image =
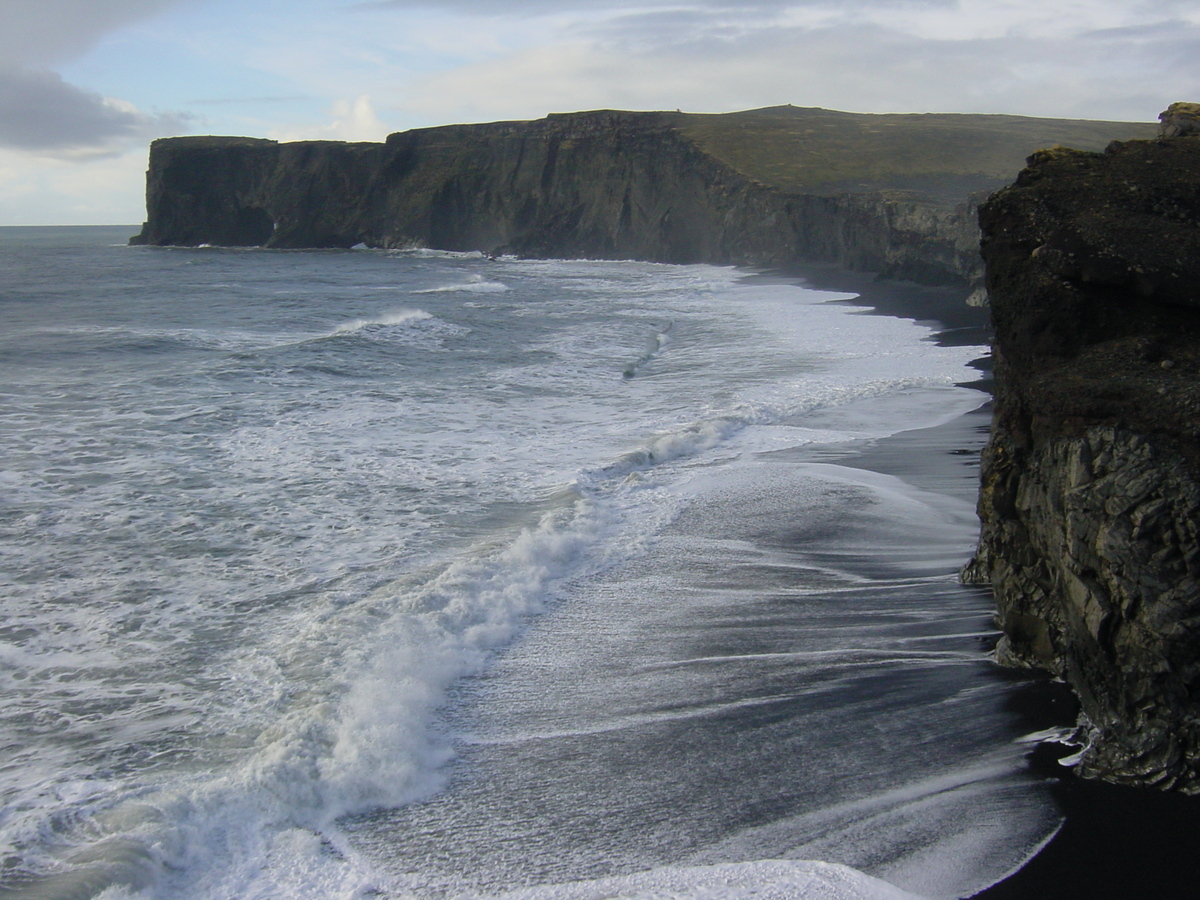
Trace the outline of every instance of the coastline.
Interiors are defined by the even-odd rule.
[[[1066,817],[1064,825],[1020,870],[972,896],[989,900],[1016,900],[1033,897],[1192,897],[1200,870],[1196,845],[1200,813],[1195,799],[1083,781],[1057,766],[1048,747],[1029,746],[1029,777],[1045,780]],[[827,447],[818,452],[831,463],[895,476],[918,487],[973,502],[978,486],[978,452],[987,436],[991,405],[985,401],[980,407],[935,426],[899,432],[883,438]],[[865,308],[859,315],[889,315],[933,324],[939,329],[925,339],[949,345],[985,344],[987,310],[965,307],[959,291],[872,280],[867,276],[814,266],[788,278],[815,288],[858,293],[854,299],[826,301]],[[1025,734],[1074,722],[1074,705],[1065,688],[1030,673],[992,667],[987,677],[1010,683],[1013,729]],[[968,387],[987,390],[989,362],[984,357],[974,363],[986,376]],[[986,637],[977,639],[982,666],[989,646]],[[986,604],[985,588],[964,586]],[[771,273],[746,273],[746,278],[770,278]],[[787,541],[787,533],[776,527],[776,536]],[[976,824],[964,816],[964,831]]]
[[[1059,778],[1051,790],[1065,817],[1062,829],[1026,865],[1002,881],[974,895],[972,900],[1028,900],[1041,897],[1086,898],[1097,900],[1148,896],[1160,900],[1187,900],[1195,897],[1200,871],[1200,810],[1196,798],[1081,779],[1068,774]],[[1043,765],[1036,750],[1031,755],[1031,767]]]
[[[1157,900],[1186,900],[1195,896],[1200,876],[1200,799],[1083,779],[1057,763],[1056,745],[1032,745],[1027,757],[1030,772],[1045,778],[1063,817],[1063,827],[1021,867],[992,886],[971,895],[971,900],[1032,900],[1043,897],[1084,898],[1100,900],[1152,895]],[[977,409],[942,425],[897,434],[849,451],[838,463],[896,476],[921,487],[962,497],[978,493],[978,451],[986,441],[992,412],[990,400]],[[867,276],[825,268],[807,267],[787,273],[815,288],[859,293],[852,303],[871,308],[875,314],[913,318],[935,326],[934,341],[955,344],[988,343],[988,310],[964,304],[963,291],[872,280]],[[1022,731],[1029,734],[1054,727],[1069,728],[1075,724],[1078,705],[1067,687],[1035,672],[997,668],[997,676],[1019,684],[1010,705]],[[991,393],[990,356],[977,362],[985,378],[968,386]]]

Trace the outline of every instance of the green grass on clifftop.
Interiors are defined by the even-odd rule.
[[[680,131],[707,152],[753,180],[790,192],[817,193],[892,189],[917,191],[941,199],[960,198],[973,191],[996,189],[1012,181],[1032,151],[1058,144],[1085,150],[1101,150],[1112,141],[1154,138],[1158,124],[1038,118],[1002,115],[960,114],[863,114],[786,106],[723,114],[681,114]]]

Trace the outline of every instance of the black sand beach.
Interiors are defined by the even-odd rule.
[[[1142,897],[1158,900],[1191,900],[1200,890],[1200,799],[1084,780],[1056,762],[1065,751],[1056,745],[1032,746],[1028,758],[1030,771],[1047,779],[1064,819],[1061,829],[1023,868],[972,898],[976,900],[1040,900],[1046,898],[1101,900]],[[937,428],[905,432],[877,442],[839,462],[899,477],[922,488],[970,498],[977,492],[978,453],[987,436],[991,403]],[[854,304],[872,307],[876,313],[939,323],[938,342],[958,344],[987,343],[987,309],[967,307],[961,300],[963,291],[932,289],[914,285],[874,282],[865,277],[826,269],[806,269],[801,275],[812,287],[858,292]],[[1072,727],[1078,706],[1067,687],[1038,674],[997,668],[997,675],[1019,684],[1010,706],[1023,732],[1032,733],[1054,727]],[[979,361],[987,376],[971,386],[990,391],[990,360]]]

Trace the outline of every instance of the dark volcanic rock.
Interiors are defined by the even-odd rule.
[[[152,144],[147,193],[148,221],[133,243],[161,245],[261,245],[271,247],[428,247],[548,257],[632,258],[662,262],[772,265],[811,260],[926,282],[968,283],[979,276],[974,205],[932,202],[909,192],[882,190],[831,194],[787,192],[752,179],[706,152],[681,132],[679,114],[602,111],[551,116],[537,121],[428,128],[391,135],[385,144],[289,143],[241,138],[193,137],[160,139]]]
[[[997,653],[1002,662],[1043,668],[1064,676],[1081,698],[1090,743],[1080,768],[1087,775],[1200,793],[1200,138],[1175,138],[1112,144],[1104,154],[1057,150],[1035,154],[1014,185],[994,195],[980,210],[987,284],[995,329],[996,397],[993,437],[985,453],[979,509],[982,523],[981,547],[966,576],[993,584],[1004,637]]]
[[[628,258],[679,263],[782,265],[798,262],[826,263],[896,279],[974,286],[982,279],[974,201],[1000,186],[1031,150],[1057,142],[1097,149],[1115,138],[1150,137],[1154,127],[1145,124],[963,115],[869,115],[785,106],[727,114],[601,111],[554,115],[540,120],[419,129],[389,136],[385,144],[278,143],[242,138],[187,137],[158,140],[151,147],[147,197],[148,221],[133,243],[164,245],[232,244],[277,247],[426,247],[550,257]]]
[[[362,240],[364,205],[383,158],[383,144],[315,141],[282,144],[262,139],[205,136],[161,139],[152,143],[147,181],[147,222],[131,244],[193,246],[350,247]]]

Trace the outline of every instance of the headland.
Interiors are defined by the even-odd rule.
[[[787,106],[713,115],[605,110],[553,115],[534,121],[445,126],[392,134],[384,143],[278,142],[244,137],[177,137],[153,142],[147,184],[148,219],[134,243],[160,245],[429,248],[539,257],[634,259],[649,261],[774,266],[821,263],[896,279],[973,288],[981,279],[975,209],[983,197],[1008,182],[1031,152],[1056,143],[1096,151],[1115,139],[1153,136],[1154,125],[963,114],[869,115]]]

